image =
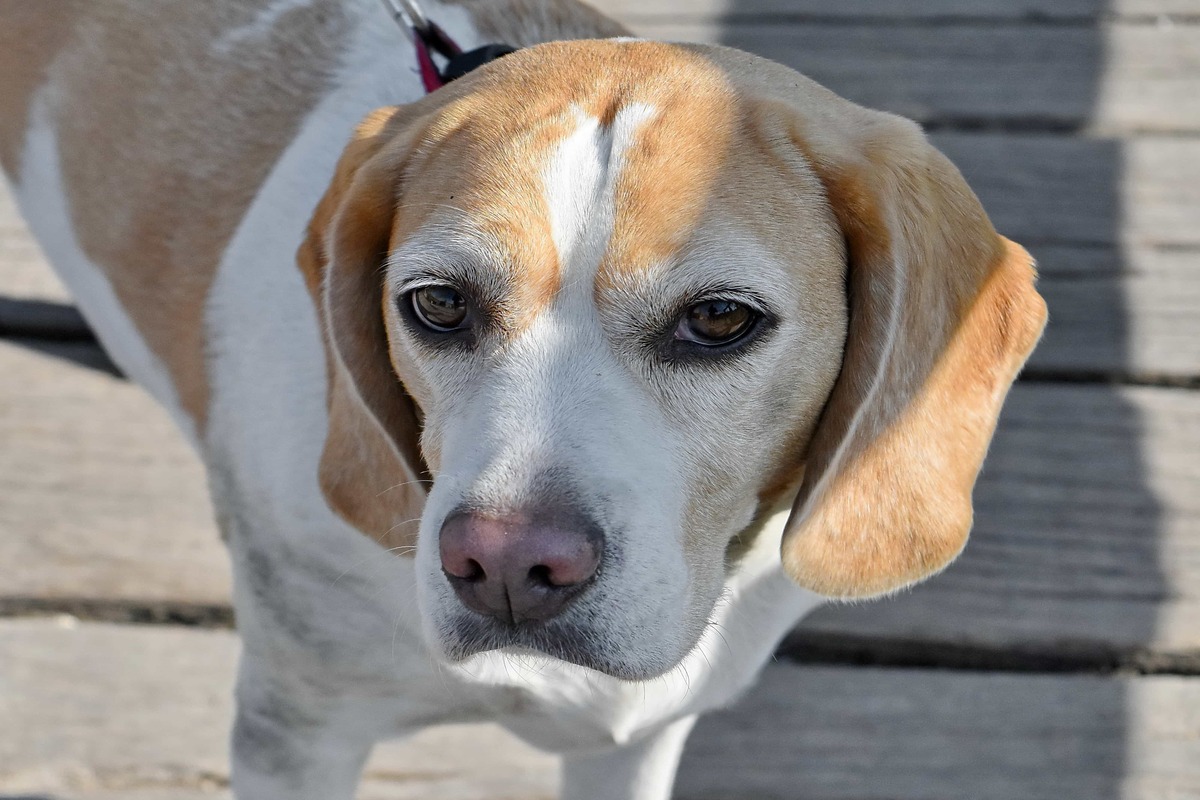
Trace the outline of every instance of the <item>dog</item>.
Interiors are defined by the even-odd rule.
[[[564,755],[564,798],[665,799],[695,718],[742,693],[790,626],[824,600],[882,596],[940,571],[963,549],[972,520],[971,492],[1008,388],[1039,338],[1047,316],[1028,253],[997,234],[961,176],[910,121],[855,106],[783,66],[727,48],[642,41],[575,0],[428,0],[427,15],[466,47],[499,41],[521,48],[426,95],[415,73],[417,47],[374,0],[0,2],[0,159],[25,217],[116,363],[169,410],[205,462],[217,518],[233,562],[237,621],[243,640],[232,741],[232,790],[243,800],[350,799],[373,742],[444,722],[494,720],[535,746]]]

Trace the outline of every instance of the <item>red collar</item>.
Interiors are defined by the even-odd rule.
[[[450,61],[457,56],[462,55],[463,51],[437,23],[427,20],[424,29],[412,26],[413,39],[416,50],[418,65],[424,87],[427,93],[431,93],[454,79],[439,71],[433,59],[433,52]]]
[[[515,51],[513,47],[502,44],[491,44],[466,52],[439,26],[427,17],[416,0],[382,0],[393,19],[408,31],[415,48],[419,71],[425,91],[430,94],[453,80],[482,65]],[[434,59],[435,53],[447,62],[440,71]]]

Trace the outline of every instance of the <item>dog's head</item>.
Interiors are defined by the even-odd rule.
[[[323,318],[330,369],[330,425],[320,474],[329,503],[351,523],[388,544],[415,544],[422,614],[435,644],[453,661],[496,647],[530,648],[621,677],[646,678],[669,670],[694,646],[737,559],[738,543],[776,503],[796,498],[780,551],[784,569],[798,584],[830,597],[864,597],[888,592],[939,571],[962,550],[971,522],[971,491],[1007,389],[1040,334],[1046,314],[1027,253],[997,235],[956,169],[907,121],[852,105],[779,65],[726,49],[627,41],[545,44],[505,58],[412,105],[375,112],[359,127],[315,216],[299,258]]]

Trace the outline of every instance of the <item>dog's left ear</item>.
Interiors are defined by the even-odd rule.
[[[996,234],[980,204],[955,167],[909,121],[858,107],[810,87],[810,95],[782,110],[791,141],[819,176],[847,244],[849,327],[842,368],[810,444],[800,491],[784,534],[781,556],[787,573],[799,584],[829,597],[860,598],[887,593],[920,580],[948,565],[963,550],[972,521],[972,491],[1009,387],[1040,336],[1046,320],[1046,305],[1034,289],[1035,273],[1031,258],[1021,247]]]
[[[317,207],[296,258],[320,317],[327,359],[329,425],[320,464],[319,483],[329,505],[340,516],[384,546],[409,553],[416,540],[417,525],[426,494],[422,481],[425,471],[419,448],[419,412],[391,365],[384,319],[384,267],[400,197],[400,181],[409,148],[403,110],[385,107],[363,120],[340,160],[329,188]]]

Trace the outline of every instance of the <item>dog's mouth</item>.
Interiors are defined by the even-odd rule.
[[[661,676],[676,666],[678,662],[656,654],[650,664],[641,659],[636,663],[623,656],[619,648],[604,643],[602,637],[575,624],[559,620],[522,622],[514,625],[501,624],[478,616],[463,614],[449,624],[442,638],[443,652],[450,661],[461,662],[479,654],[494,651],[507,651],[516,654],[533,653],[600,672],[622,680],[641,681]]]

